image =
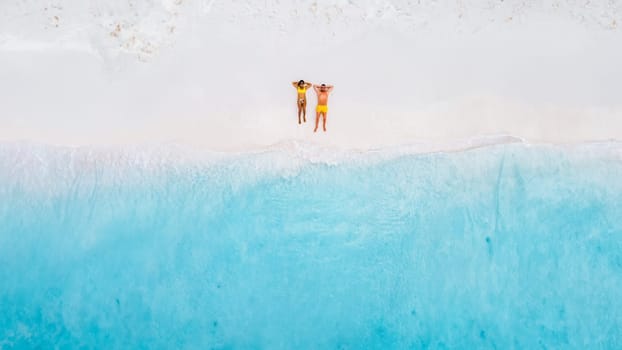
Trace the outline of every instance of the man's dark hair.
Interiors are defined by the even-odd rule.
[[[325,84],[321,84],[322,87],[326,87],[326,85]]]

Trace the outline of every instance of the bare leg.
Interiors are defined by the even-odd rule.
[[[326,132],[326,123],[327,115],[325,112],[323,115],[323,131]]]
[[[307,123],[306,122],[306,104],[304,104],[303,107],[303,122]]]
[[[301,124],[301,107],[299,103],[298,108],[298,123]]]
[[[320,115],[320,113],[318,112],[316,112],[315,128],[314,131],[315,132],[317,131]]]

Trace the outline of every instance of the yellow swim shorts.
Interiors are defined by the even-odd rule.
[[[327,105],[318,105],[316,109],[316,112],[321,113],[326,113],[328,112],[328,108]]]

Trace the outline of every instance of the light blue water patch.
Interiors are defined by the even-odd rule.
[[[622,159],[619,144],[568,148],[518,145],[502,145],[475,150],[366,160],[365,156],[333,165],[306,162],[278,151],[237,156],[214,162],[177,162],[174,157],[142,153],[0,146],[0,348],[199,349],[499,349],[526,348],[613,349],[622,347]]]

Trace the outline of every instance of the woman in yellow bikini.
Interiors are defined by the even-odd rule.
[[[292,84],[297,90],[297,97],[298,115],[298,119],[300,125],[301,123],[301,113],[306,124],[306,90],[312,86],[312,84],[304,81],[305,80],[301,80],[297,82],[292,82]]]

